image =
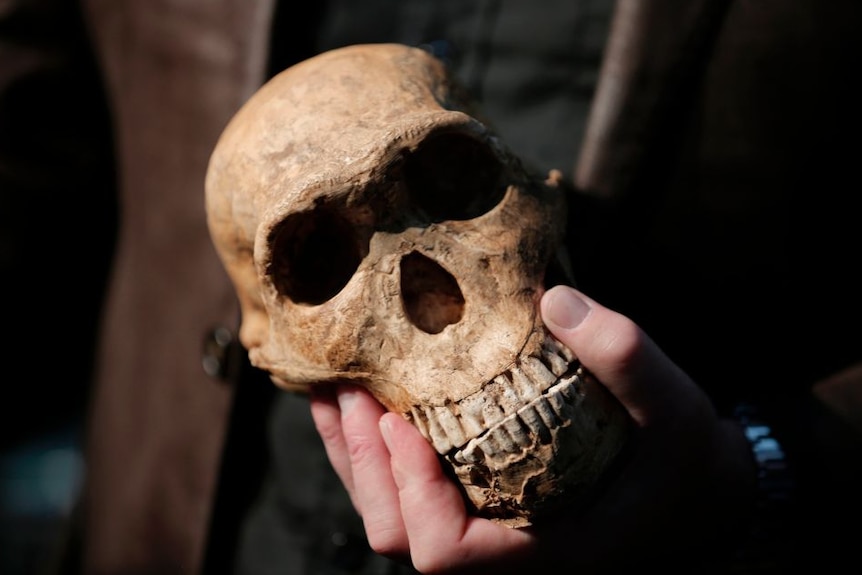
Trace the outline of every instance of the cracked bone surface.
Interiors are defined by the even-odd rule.
[[[413,422],[462,485],[465,499],[476,513],[514,527],[528,525],[547,515],[588,504],[627,443],[628,419],[620,405],[543,326],[537,307],[553,262],[567,262],[562,245],[565,223],[564,197],[556,172],[541,178],[528,171],[479,117],[438,60],[421,49],[393,44],[351,46],[327,52],[286,69],[253,94],[226,127],[211,156],[206,182],[206,207],[211,238],[237,292],[242,311],[240,338],[255,366],[267,371],[278,386],[300,392],[322,382],[350,381],[364,386],[386,407]]]

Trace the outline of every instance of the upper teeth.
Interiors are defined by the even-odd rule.
[[[456,452],[452,457],[456,463],[481,463],[492,469],[505,467],[511,454],[523,452],[537,442],[547,443],[551,440],[550,430],[568,423],[574,419],[574,407],[582,397],[579,372],[561,380],[544,394],[523,407],[515,414],[510,415],[481,435],[469,441],[466,446]]]
[[[486,465],[513,452],[520,452],[537,441],[548,442],[550,437],[549,430],[569,421],[573,415],[573,407],[581,398],[580,379],[575,370],[578,364],[570,350],[548,335],[542,348],[541,357],[527,356],[520,358],[512,368],[499,375],[474,394],[458,402],[436,407],[416,406],[411,410],[412,421],[439,453],[444,455],[457,448],[453,456],[456,462],[463,463],[485,461]]]

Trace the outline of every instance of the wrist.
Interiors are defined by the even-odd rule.
[[[771,572],[770,567],[778,565],[781,559],[780,548],[784,539],[784,530],[790,516],[790,507],[795,487],[795,482],[783,448],[773,429],[760,415],[754,406],[742,403],[734,409],[733,419],[742,431],[749,448],[749,458],[754,470],[754,493],[749,509],[747,525],[733,558],[734,571],[745,572]]]

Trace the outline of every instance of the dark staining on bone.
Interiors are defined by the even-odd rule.
[[[502,200],[506,189],[502,179],[503,166],[487,143],[469,134],[454,131],[434,134],[428,137],[406,156],[403,167],[404,180],[415,207],[433,222],[473,219],[487,212]]]
[[[296,303],[314,305],[319,305],[329,300],[341,291],[356,271],[363,255],[354,226],[336,211],[323,206],[318,206],[309,211],[291,214],[277,225],[270,234],[269,243],[272,256],[267,272],[278,292]]]
[[[488,474],[484,472],[484,470],[478,467],[470,468],[469,476],[471,484],[481,488],[489,488],[491,487],[488,482]]]
[[[463,315],[465,300],[454,276],[433,260],[417,252],[411,252],[401,259],[401,291],[405,313],[413,324],[424,332],[431,334],[440,333],[446,326],[459,322]]]

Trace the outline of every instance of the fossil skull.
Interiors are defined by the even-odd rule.
[[[537,307],[551,262],[559,255],[566,220],[558,173],[539,179],[527,171],[471,109],[439,61],[423,50],[394,44],[352,46],[324,53],[283,71],[254,94],[227,126],[211,157],[206,184],[208,221],[213,242],[236,288],[242,311],[240,338],[254,365],[267,371],[278,386],[299,391],[319,383],[350,380],[366,387],[386,408],[409,418],[450,467],[476,513],[513,526],[528,525],[547,511],[586,500],[625,443],[626,419],[617,403],[544,328]]]

